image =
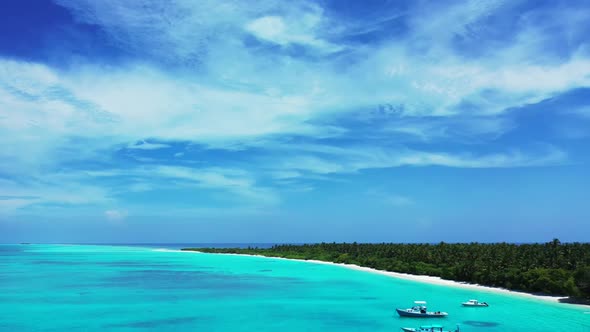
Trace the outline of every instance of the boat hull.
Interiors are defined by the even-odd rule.
[[[430,312],[422,313],[413,311],[409,311],[406,309],[396,309],[397,313],[402,317],[426,318],[439,318],[446,317],[448,314],[444,312],[437,313],[435,312]]]
[[[459,330],[452,331],[442,330],[442,327],[426,328],[414,328],[402,327],[401,330],[405,332],[450,332],[459,332]]]

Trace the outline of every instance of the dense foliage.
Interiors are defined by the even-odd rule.
[[[213,253],[236,253],[300,259],[311,259],[341,263],[348,263],[383,270],[414,274],[437,276],[448,279],[529,292],[557,295],[566,295],[581,298],[590,298],[590,243],[561,243],[557,240],[543,244],[510,244],[506,243],[484,244],[480,243],[458,244],[449,244],[442,242],[438,244],[385,244],[329,243],[297,245],[276,245],[269,249],[251,248],[244,249],[192,248],[184,250],[196,250]]]

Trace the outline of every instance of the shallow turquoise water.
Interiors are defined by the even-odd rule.
[[[415,327],[422,324],[438,322],[450,329],[459,323],[463,331],[590,331],[590,309],[566,304],[555,304],[527,298],[424,284],[333,266],[274,259],[168,251],[146,248],[105,246],[31,245],[0,245],[0,331],[60,331],[67,330],[90,331],[136,331],[140,330],[181,331],[398,331],[401,326]],[[430,309],[450,312],[447,319],[425,320],[398,317],[393,308],[409,306],[415,300],[428,300]],[[490,308],[461,308],[460,302],[476,297],[492,304]]]

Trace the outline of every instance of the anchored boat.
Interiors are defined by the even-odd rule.
[[[490,305],[486,302],[480,302],[477,300],[476,300],[473,299],[466,302],[463,302],[462,305],[466,307],[487,307]]]
[[[403,309],[396,309],[398,314],[403,317],[409,317],[432,318],[437,318],[446,317],[449,313],[438,311],[434,312],[430,311],[427,311],[426,301],[415,301],[413,308]]]
[[[459,327],[458,325],[456,330],[452,331],[443,330],[443,326],[439,325],[428,325],[426,326],[421,326],[417,328],[409,328],[401,327],[402,331],[409,332],[460,332]]]

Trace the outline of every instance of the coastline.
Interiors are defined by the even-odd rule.
[[[438,277],[423,275],[415,275],[403,273],[380,270],[375,269],[352,264],[338,263],[316,260],[295,259],[269,256],[231,253],[209,253],[193,250],[181,250],[179,251],[207,254],[229,255],[251,257],[260,257],[264,258],[304,262],[327,265],[338,266],[353,270],[382,275],[394,278],[419,282],[435,285],[490,292],[500,294],[516,296],[545,301],[553,303],[575,305],[581,307],[585,307],[590,309],[590,305],[585,304],[561,302],[561,300],[568,299],[568,297],[559,296],[541,295],[529,293],[510,290],[503,288],[487,286],[443,279]]]

